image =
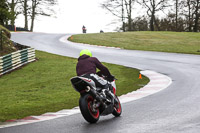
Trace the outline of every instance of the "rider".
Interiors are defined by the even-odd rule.
[[[114,80],[114,76],[112,76],[110,72],[96,57],[92,57],[92,54],[90,50],[86,49],[85,49],[80,52],[80,57],[78,58],[78,62],[76,68],[77,76],[83,76],[90,78],[95,82],[97,88],[98,87],[104,89],[110,89],[112,92],[112,88],[110,84],[107,83],[109,82],[105,80],[97,75],[96,70],[97,67],[100,71],[100,73],[107,77],[107,78],[109,81],[113,81]]]

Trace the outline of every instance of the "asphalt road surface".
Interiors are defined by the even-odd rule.
[[[19,34],[13,34],[12,39],[17,42],[33,47],[39,50],[66,56],[74,57],[78,57],[80,50],[86,48],[92,50],[94,56],[98,57],[102,61],[141,69],[142,70],[153,70],[171,77],[173,81],[171,85],[166,89],[157,93],[135,101],[122,104],[123,110],[122,116],[118,118],[114,118],[112,115],[101,117],[97,124],[89,124],[82,118],[81,114],[77,114],[52,120],[30,124],[0,129],[0,133],[73,133],[127,133],[200,133],[200,64],[200,56],[198,55],[177,54],[173,53],[149,52],[141,51],[125,50],[110,48],[105,48],[69,43],[60,42],[59,39],[65,34],[55,34],[33,33],[21,33]]]

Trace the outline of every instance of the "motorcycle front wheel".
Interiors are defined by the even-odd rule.
[[[98,108],[94,108],[95,100],[90,94],[86,94],[86,95],[80,97],[79,102],[79,106],[82,114],[85,120],[89,122],[90,123],[95,123],[99,120],[100,114],[99,110]]]
[[[112,114],[116,117],[120,116],[122,112],[122,109],[121,104],[117,96],[116,97],[117,101],[114,105],[114,110]]]

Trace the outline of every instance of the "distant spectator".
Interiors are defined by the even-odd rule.
[[[83,25],[82,29],[83,33],[86,33],[86,27]]]

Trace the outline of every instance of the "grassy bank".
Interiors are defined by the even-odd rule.
[[[76,42],[86,43],[90,44],[99,45],[109,46],[118,47],[126,49],[137,50],[153,51],[168,52],[180,53],[195,54],[200,54],[200,33],[179,32],[154,32],[147,31],[143,32],[129,32],[117,33],[89,34],[73,35],[73,40],[69,39],[70,40]]]
[[[36,51],[36,55],[39,61],[32,63],[27,65],[21,69],[0,77],[0,121],[5,121],[11,119],[18,119],[23,118],[27,116],[34,115],[39,115],[48,112],[55,112],[62,109],[69,109],[78,106],[78,102],[79,94],[72,87],[70,82],[70,78],[76,75],[75,68],[77,61],[76,59],[60,56],[38,51]],[[105,64],[118,79],[117,84],[117,94],[119,95],[135,90],[148,83],[150,81],[146,78],[144,76],[142,80],[138,79],[139,71],[135,69],[125,67],[111,64]]]
[[[0,26],[0,56],[2,56],[16,51],[16,49],[10,39],[11,36],[10,31],[1,25]]]

